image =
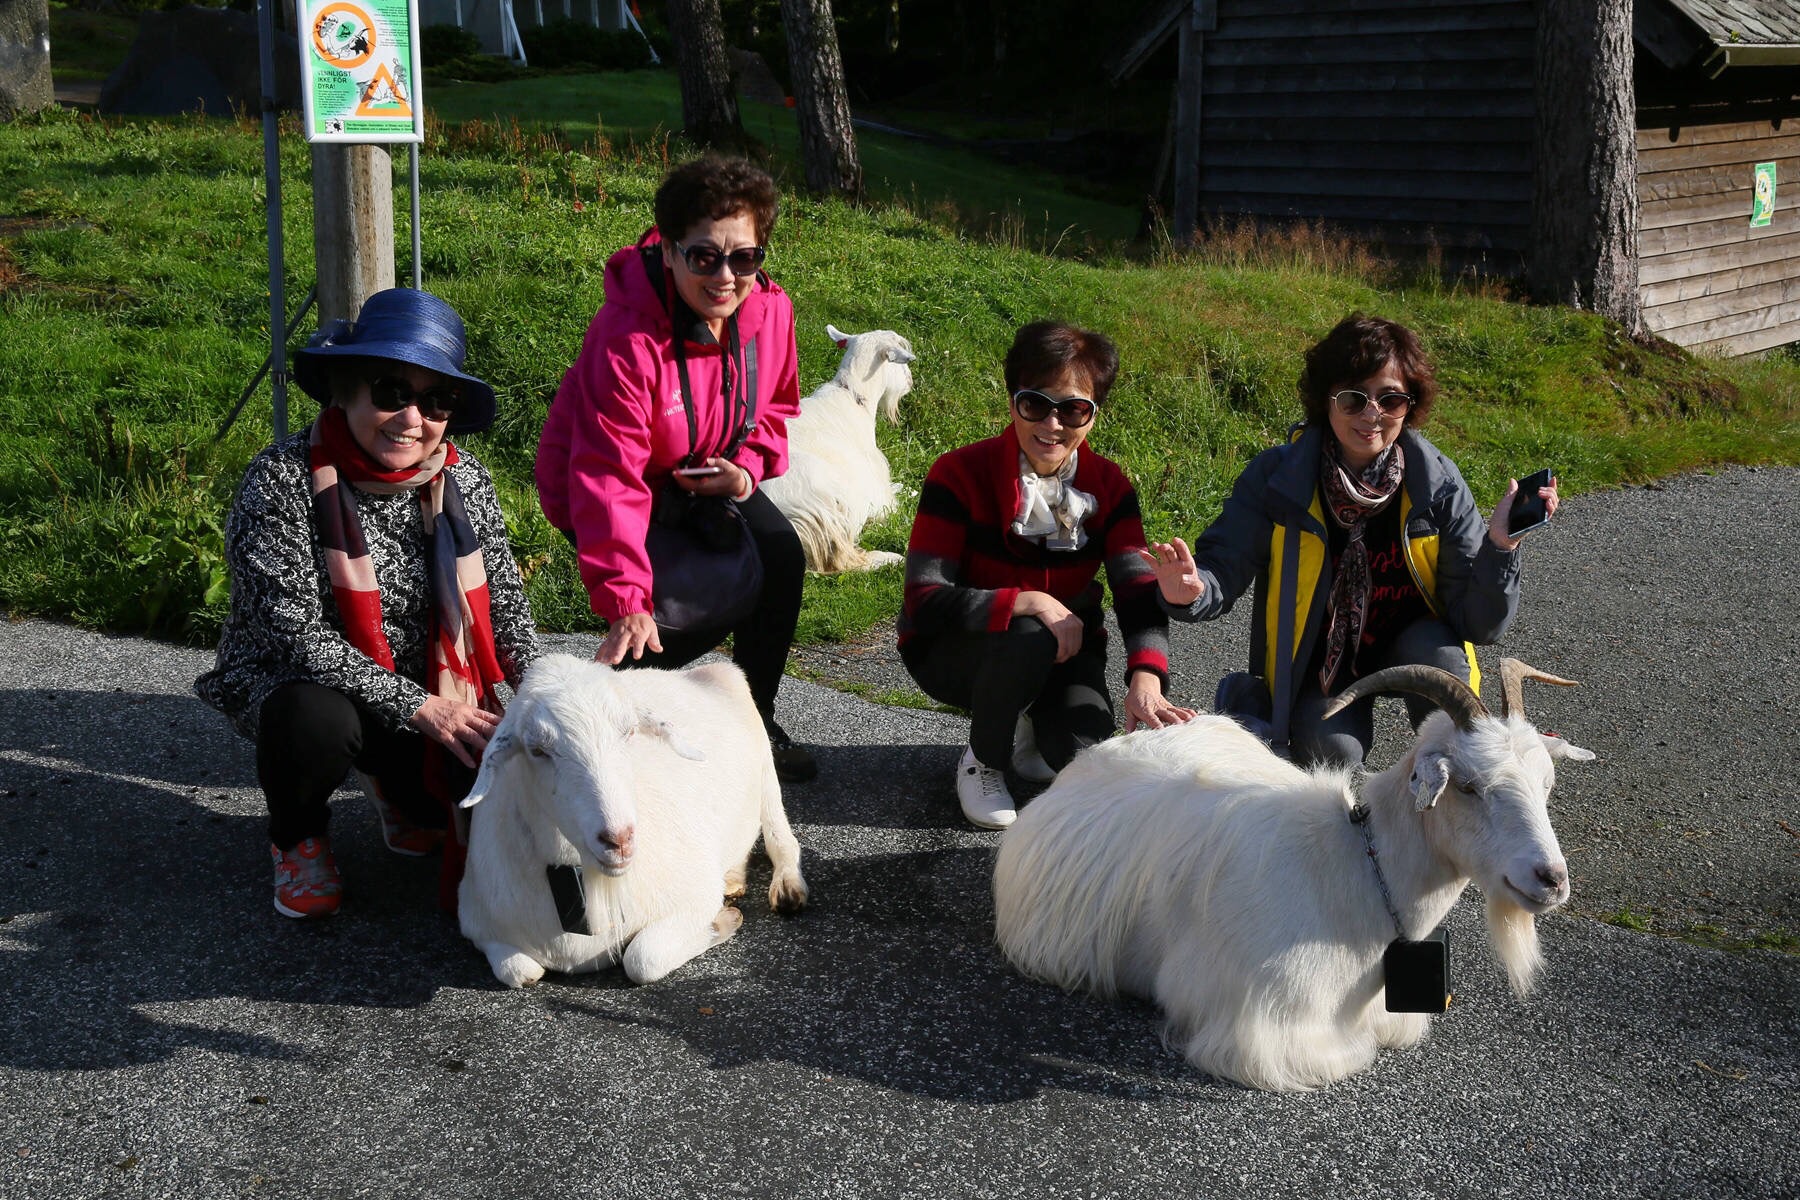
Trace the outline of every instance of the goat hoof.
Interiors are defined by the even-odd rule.
[[[732,937],[742,925],[744,919],[741,911],[734,907],[726,906],[713,918],[711,925],[714,935],[712,944],[716,945]]]
[[[723,898],[727,900],[733,900],[743,897],[747,892],[746,872],[742,866],[726,873],[724,880]]]
[[[810,895],[803,879],[796,873],[790,876],[778,875],[772,883],[769,892],[769,903],[772,910],[785,915],[800,912],[806,905]]]

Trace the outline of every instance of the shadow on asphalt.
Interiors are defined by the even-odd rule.
[[[361,795],[339,794],[333,805],[333,846],[346,880],[346,904],[338,919],[316,923],[285,922],[270,910],[260,807],[250,749],[197,701],[180,696],[51,691],[0,693],[0,710],[29,715],[1,733],[0,834],[18,869],[0,873],[0,942],[14,983],[0,1025],[0,1065],[45,1072],[140,1066],[204,1049],[250,1059],[314,1061],[322,1052],[272,1032],[265,1037],[169,1018],[204,1011],[208,1003],[270,1007],[269,1028],[293,1032],[292,1005],[315,1006],[309,1022],[357,1022],[354,1010],[420,1009],[442,988],[498,990],[482,959],[434,907],[437,862],[388,855]],[[551,976],[540,996],[551,1010],[678,1035],[717,1069],[780,1062],[935,1098],[999,1104],[1052,1088],[1125,1099],[1202,1096],[1214,1089],[1161,1047],[1152,1006],[1072,996],[1017,976],[993,949],[989,883],[995,843],[963,826],[950,789],[953,752],[940,745],[821,748],[828,764],[823,783],[788,788],[790,814],[807,842],[836,825],[921,832],[941,846],[888,853],[806,854],[813,906],[794,920],[773,916],[762,903],[770,868],[759,853],[753,861],[744,931],[654,988],[633,988],[616,969],[584,977]],[[919,785],[920,767],[944,776],[942,788]],[[732,1008],[755,1014],[752,1022],[713,1019]],[[217,741],[195,740],[196,729],[217,729]]]

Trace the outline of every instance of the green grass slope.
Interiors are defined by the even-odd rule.
[[[1121,343],[1123,376],[1092,440],[1137,480],[1153,534],[1193,534],[1211,517],[1242,464],[1289,426],[1300,352],[1345,313],[1358,307],[1415,325],[1438,360],[1445,390],[1430,429],[1490,504],[1510,471],[1554,464],[1572,493],[1726,461],[1800,462],[1800,364],[1789,358],[1727,364],[1639,348],[1591,315],[1524,306],[1393,272],[1325,239],[1281,245],[1235,244],[1224,257],[1078,261],[967,235],[896,205],[862,208],[788,195],[768,266],[793,296],[801,325],[801,385],[809,390],[834,372],[838,355],[823,328],[894,328],[921,353],[903,425],[879,435],[909,498],[865,543],[903,549],[916,485],[938,453],[997,429],[1006,417],[999,361],[1019,323],[1051,314],[1107,331]],[[200,119],[127,123],[54,112],[0,127],[0,555],[0,607],[203,641],[216,633],[227,595],[219,528],[244,463],[267,439],[272,415],[266,385],[221,442],[213,437],[267,350],[261,139],[255,123]],[[650,225],[650,198],[667,164],[659,148],[585,152],[492,123],[442,128],[423,154],[424,281],[462,311],[471,332],[470,366],[497,386],[502,419],[468,444],[494,470],[539,621],[555,629],[592,626],[567,548],[538,514],[529,471],[543,412],[598,303],[605,257]],[[900,577],[893,568],[864,578],[809,580],[803,637],[844,638],[897,609]],[[289,130],[282,143],[290,308],[312,281],[308,148]],[[312,401],[292,393],[293,425],[311,419]]]

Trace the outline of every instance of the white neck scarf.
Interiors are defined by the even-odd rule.
[[[1076,551],[1086,544],[1087,534],[1082,522],[1096,511],[1097,503],[1093,496],[1074,487],[1073,482],[1079,452],[1073,451],[1054,475],[1040,475],[1034,470],[1022,450],[1019,456],[1022,499],[1022,507],[1011,526],[1013,533],[1040,540],[1047,550]]]

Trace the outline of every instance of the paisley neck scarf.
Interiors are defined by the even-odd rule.
[[[1344,463],[1336,437],[1327,437],[1321,461],[1321,488],[1324,506],[1335,524],[1347,531],[1348,541],[1339,560],[1329,602],[1324,658],[1319,675],[1321,690],[1329,696],[1335,674],[1347,656],[1353,670],[1367,614],[1371,586],[1368,551],[1364,539],[1369,521],[1397,497],[1404,476],[1404,454],[1397,442],[1362,471],[1353,473]]]

